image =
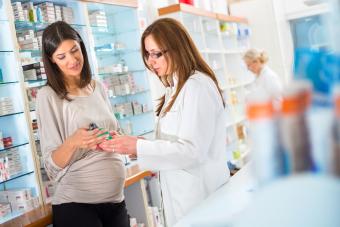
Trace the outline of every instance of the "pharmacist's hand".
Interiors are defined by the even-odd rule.
[[[106,140],[107,134],[102,134],[105,132],[104,130],[96,129],[90,131],[89,132],[87,128],[79,128],[73,135],[68,138],[68,140],[72,145],[78,149],[80,148],[85,149],[96,149],[97,145]]]
[[[118,154],[136,155],[137,151],[136,150],[137,140],[139,139],[138,137],[130,136],[114,136],[112,140],[109,140],[105,141],[99,145],[104,151],[113,152],[120,153]]]

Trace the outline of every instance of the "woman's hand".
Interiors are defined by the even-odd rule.
[[[141,138],[139,138],[134,136],[123,136],[115,135],[112,140],[108,140],[101,143],[99,146],[101,148],[105,151],[110,152],[116,152],[120,154],[132,155],[136,155],[137,151],[136,152],[137,140]]]
[[[73,146],[78,149],[82,148],[83,149],[96,149],[97,145],[104,141],[108,135],[107,133],[106,135],[104,130],[96,129],[89,131],[88,129],[84,128],[80,128],[71,136],[66,140]]]

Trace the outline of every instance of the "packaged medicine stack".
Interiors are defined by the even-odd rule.
[[[251,97],[247,106],[247,115],[250,122],[250,141],[252,146],[253,152],[251,153],[253,156],[255,170],[254,170],[260,185],[263,185],[271,182],[284,174],[284,160],[282,151],[279,144],[279,133],[277,125],[277,121],[271,97],[264,93],[258,92]]]
[[[36,106],[36,102],[37,94],[39,90],[42,87],[31,87],[26,89],[29,103],[29,107],[30,111],[34,111]]]
[[[37,16],[35,8],[33,4],[33,2],[25,2],[27,3],[22,3],[22,7],[24,11],[28,12],[28,21],[32,22],[36,22],[37,20]],[[27,18],[25,18],[26,20],[27,22]]]
[[[108,95],[110,98],[115,96],[116,95],[114,91],[114,87],[120,85],[119,78],[116,76],[107,76],[102,79],[102,81],[105,87],[108,91]]]
[[[41,51],[42,49],[42,38],[43,30],[38,31],[36,33],[36,37],[38,42],[38,46]]]
[[[287,157],[286,167],[289,173],[295,173],[314,170],[314,164],[311,149],[310,139],[307,122],[307,112],[310,105],[311,89],[311,84],[300,82],[296,82],[287,87],[283,94],[282,108],[280,122],[280,133],[283,149]]]
[[[74,18],[73,9],[69,7],[62,6],[61,9],[61,13],[63,21],[67,22],[65,23],[73,24],[74,22]]]
[[[25,19],[24,12],[22,7],[21,2],[14,2],[10,5],[12,5],[13,12],[15,20],[18,21],[25,21]]]
[[[121,84],[128,84],[129,88],[131,92],[131,93],[135,93],[143,90],[143,88],[138,87],[135,81],[133,76],[130,74],[127,74],[123,75],[119,77],[120,83]]]
[[[21,50],[39,50],[39,48],[38,39],[36,37],[32,37],[34,38],[31,38],[19,41],[19,45]]]
[[[9,166],[9,161],[7,156],[1,155],[0,158],[0,182],[6,181],[6,180],[10,179]]]
[[[20,153],[18,149],[19,148],[10,148],[6,153],[5,151],[4,156],[8,158],[8,168],[10,176],[21,173],[23,170],[23,165],[21,161]]]
[[[1,97],[0,100],[0,116],[3,115],[11,114],[14,113],[14,107],[12,99],[9,97]]]
[[[0,150],[4,149],[3,136],[3,134],[1,130],[0,132]]]
[[[125,117],[132,116],[133,114],[133,110],[131,102],[127,102],[125,103],[115,104],[113,108],[114,112],[115,112],[115,116],[119,119],[121,119]]]
[[[137,102],[138,101],[133,101],[132,104],[134,115],[142,114],[143,112],[143,105]]]
[[[3,203],[10,203],[12,212],[26,212],[38,207],[39,205],[39,201],[38,197],[34,197],[33,198],[31,189],[27,188],[22,188],[24,189],[14,189],[2,191],[0,191],[0,202]]]
[[[30,29],[28,30],[18,30],[17,33],[18,43],[20,47],[21,50],[38,50],[39,48],[38,39],[37,39],[34,31]]]
[[[62,15],[61,6],[57,5],[54,5],[55,15],[55,20],[58,21],[62,21]]]
[[[41,11],[41,16],[43,21],[47,23],[52,23],[56,21],[56,16],[54,6],[55,5],[51,2],[44,2],[42,3],[37,5],[37,7],[39,7]]]
[[[1,203],[0,201],[0,218],[4,217],[10,214],[11,212],[11,208],[9,203]]]
[[[38,62],[36,63],[30,64],[22,66],[23,70],[24,76],[25,81],[32,80],[42,80],[47,78],[44,67],[43,62]]]
[[[118,64],[114,64],[102,67],[101,66],[98,70],[101,74],[108,73],[113,73],[111,74],[118,73],[124,73],[128,72],[128,66],[124,66],[123,64],[119,63]]]
[[[103,27],[107,27],[107,19],[106,15],[104,11],[99,10],[97,11],[92,11],[89,16],[90,20],[91,27],[92,26]]]

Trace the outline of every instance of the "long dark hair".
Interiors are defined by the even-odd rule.
[[[88,57],[84,43],[78,32],[65,22],[59,21],[48,26],[44,31],[42,37],[42,57],[47,77],[47,85],[51,87],[57,94],[61,99],[65,99],[71,101],[68,95],[64,78],[61,74],[59,67],[51,60],[53,54],[62,42],[66,40],[73,40],[77,41],[80,45],[82,54],[84,59],[83,67],[81,73],[81,77],[78,87],[82,88],[86,87],[91,81],[91,71],[89,62]]]
[[[204,60],[198,50],[190,36],[182,24],[175,20],[170,18],[163,18],[157,20],[147,27],[147,28],[142,35],[141,42],[141,48],[143,60],[146,67],[151,70],[148,64],[147,65],[148,54],[145,48],[145,44],[144,42],[146,38],[151,35],[161,50],[165,51],[164,56],[169,66],[170,72],[168,76],[175,74],[178,76],[178,83],[175,94],[166,108],[165,113],[169,111],[174,103],[180,91],[189,77],[197,71],[201,72],[212,79],[219,91],[224,106],[224,100],[215,75],[213,71]],[[165,102],[165,96],[162,96],[156,111],[158,117]]]

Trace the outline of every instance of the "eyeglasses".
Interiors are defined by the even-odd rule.
[[[159,58],[164,55],[167,51],[168,50],[163,50],[165,51],[153,52],[152,53],[146,52],[146,56],[145,57],[147,61],[149,58],[150,57],[155,60]]]

